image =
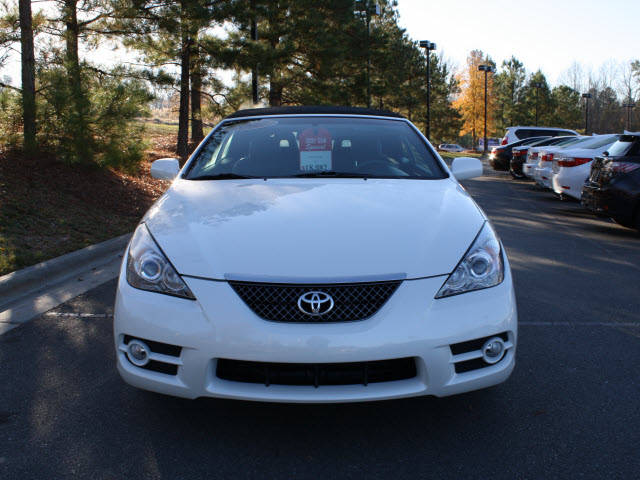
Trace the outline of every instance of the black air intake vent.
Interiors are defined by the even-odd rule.
[[[371,383],[376,383],[410,379],[416,376],[416,364],[413,358],[398,359],[366,362],[338,363],[274,363],[243,361],[224,359],[218,359],[216,374],[220,379],[238,382],[271,385],[319,386],[334,385],[367,385]]]

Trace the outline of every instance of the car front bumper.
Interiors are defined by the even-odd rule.
[[[192,278],[184,279],[198,300],[192,301],[131,288],[122,273],[119,280],[114,317],[114,331],[118,371],[127,383],[140,388],[185,398],[212,397],[260,401],[313,403],[381,400],[426,395],[445,396],[492,386],[506,380],[514,368],[517,332],[517,312],[511,275],[506,263],[505,280],[496,287],[441,299],[433,299],[447,276],[404,281],[381,309],[369,319],[353,322],[301,324],[266,321],[255,315],[226,282]],[[299,364],[370,362],[410,358],[415,360],[416,374],[413,378],[375,383],[340,385],[284,385],[225,380],[219,378],[216,367],[219,359],[250,362],[294,363]],[[175,363],[175,372],[163,373],[135,366],[127,357],[125,339],[140,339],[154,346],[165,344],[180,347],[178,356],[157,358]],[[503,334],[507,341],[506,355],[498,363],[467,371],[460,367],[463,361],[478,355],[477,350],[461,353],[461,343]]]

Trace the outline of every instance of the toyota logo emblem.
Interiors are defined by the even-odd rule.
[[[316,291],[311,291],[300,296],[298,302],[298,307],[304,314],[316,316],[323,315],[331,311],[335,305],[332,297],[324,292]]]

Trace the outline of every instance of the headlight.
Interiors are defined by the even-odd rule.
[[[151,291],[195,300],[195,297],[163,253],[152,237],[145,224],[139,224],[133,236],[128,254],[126,273],[127,282],[132,286],[139,289]]]
[[[440,298],[491,287],[500,284],[504,277],[504,267],[500,243],[492,226],[489,222],[485,222],[474,242],[465,255],[440,289],[435,298]]]

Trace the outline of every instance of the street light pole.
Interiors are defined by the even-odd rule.
[[[586,99],[585,118],[585,135],[589,135],[588,128],[588,109],[589,99],[593,97],[591,93],[585,93],[581,95],[583,96],[582,97]]]
[[[622,106],[627,109],[627,131],[630,131],[631,127],[631,119],[632,109],[636,107],[635,103],[629,103],[627,104],[623,104]]]
[[[485,97],[484,120],[484,136],[483,155],[486,155],[487,151],[487,81],[488,73],[491,72],[495,73],[495,67],[488,65],[480,65],[478,68],[479,71],[485,71]]]
[[[430,52],[436,49],[436,44],[426,40],[419,42],[419,46],[426,49],[427,65],[427,112],[426,133],[426,137],[430,142]]]
[[[538,105],[539,89],[544,85],[541,83],[534,83],[534,87],[536,88],[536,110],[535,125],[538,126]]]

